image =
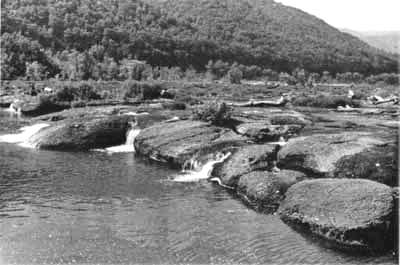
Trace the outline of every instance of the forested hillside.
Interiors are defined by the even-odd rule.
[[[1,43],[1,79],[13,79],[25,76],[28,71],[36,71],[45,78],[52,77],[58,74],[67,79],[99,79],[105,76],[109,79],[117,78],[119,69],[130,59],[143,60],[153,66],[178,66],[184,71],[189,68],[204,72],[210,60],[258,66],[263,69],[272,69],[279,72],[290,72],[299,67],[311,72],[358,72],[366,75],[384,72],[398,72],[397,58],[393,55],[375,49],[349,34],[343,33],[325,23],[321,20],[299,10],[276,3],[271,0],[174,0],[161,1],[112,0],[3,0],[2,4]]]

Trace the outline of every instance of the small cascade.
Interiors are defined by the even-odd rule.
[[[22,108],[17,106],[13,103],[11,103],[9,107],[9,108],[6,109],[6,111],[13,114],[18,114],[16,115],[20,116],[22,111],[21,109]]]
[[[277,142],[268,142],[268,144],[273,144],[281,146],[283,146],[287,144],[287,141],[284,139],[285,138],[281,136]]]
[[[178,121],[181,119],[179,117],[175,116],[167,120],[164,121],[166,122],[173,122]]]
[[[26,147],[32,148],[36,147],[31,143],[30,144],[29,139],[43,128],[50,126],[48,125],[50,124],[41,123],[28,126],[23,127],[20,129],[20,133],[13,134],[9,134],[0,136],[0,142],[15,143],[21,146]]]
[[[193,157],[189,160],[188,160],[183,164],[182,171],[184,173],[188,171],[197,171],[201,165],[199,161],[198,162],[196,157]]]
[[[137,127],[137,123],[133,123],[128,131],[126,135],[126,140],[124,144],[122,145],[114,146],[103,149],[94,149],[94,151],[98,151],[110,153],[126,153],[135,152],[134,143],[136,136],[140,133],[140,129],[138,128]]]
[[[126,112],[128,113],[123,113],[124,115],[135,116],[145,115],[149,115],[149,113],[147,112],[138,112],[140,113],[134,112]]]
[[[208,179],[210,176],[213,169],[216,164],[224,162],[231,154],[229,151],[227,154],[219,153],[217,154],[215,159],[207,162],[203,165],[201,166],[200,161],[199,163],[196,159],[192,159],[186,164],[190,166],[189,170],[184,169],[180,175],[173,177],[173,181],[178,182],[196,182],[204,179]]]

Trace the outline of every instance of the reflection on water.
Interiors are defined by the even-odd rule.
[[[44,263],[223,263],[355,263],[360,264],[395,263],[391,256],[377,257],[355,257],[325,248],[295,232],[275,216],[260,214],[247,208],[223,189],[206,181],[183,183],[169,181],[167,177],[178,173],[163,166],[137,158],[133,153],[119,153],[110,155],[99,152],[59,152],[28,149],[6,143],[0,143],[0,264],[15,263],[19,264]]]

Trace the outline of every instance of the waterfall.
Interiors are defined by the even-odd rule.
[[[281,146],[283,146],[287,144],[287,142],[284,138],[284,137],[281,136],[278,141],[274,142],[267,142],[267,144],[275,144]]]
[[[216,158],[207,162],[203,165],[201,166],[200,162],[199,162],[195,159],[191,159],[187,164],[186,162],[183,170],[182,173],[178,175],[173,178],[173,181],[178,182],[195,182],[199,181],[203,179],[208,179],[210,176],[213,169],[216,164],[224,162],[231,154],[229,151],[227,154],[219,153],[216,156]],[[187,167],[188,164],[190,167],[189,171],[185,169],[185,166]]]
[[[9,108],[6,109],[7,112],[19,115],[21,115],[21,107],[16,106],[14,103],[11,103],[9,107]]]
[[[34,148],[35,146],[30,143],[29,144],[29,139],[43,128],[44,128],[50,125],[49,124],[41,123],[37,124],[36,124],[29,126],[27,126],[20,128],[20,132],[15,134],[9,134],[0,136],[0,142],[15,143],[19,144],[21,146],[25,147]]]
[[[140,129],[136,127],[138,123],[133,123],[132,125],[131,123],[131,128],[127,131],[125,143],[121,145],[109,147],[104,149],[94,149],[94,151],[97,151],[111,153],[126,153],[135,152],[134,143],[136,136],[140,133]]]

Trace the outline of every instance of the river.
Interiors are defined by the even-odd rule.
[[[381,264],[386,263],[395,264],[395,259],[390,255],[373,257],[352,255],[328,248],[319,241],[298,233],[281,221],[277,216],[258,213],[245,205],[226,190],[205,180],[197,182],[175,182],[170,180],[179,173],[163,165],[136,157],[134,153],[80,152],[62,152],[35,150],[8,143],[0,143],[0,264],[31,264],[92,263],[100,264],[121,263],[150,263],[155,264],[198,263],[250,263],[254,264],[281,263]],[[25,125],[24,121],[6,112],[0,112],[0,134],[10,133]]]

